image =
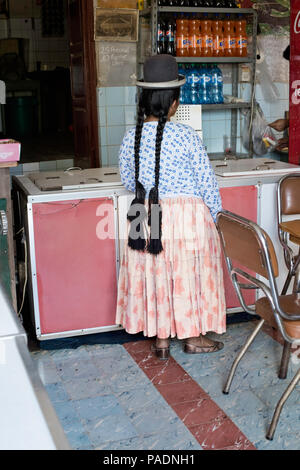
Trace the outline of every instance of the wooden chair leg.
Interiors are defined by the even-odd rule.
[[[281,379],[286,379],[287,375],[289,362],[290,356],[291,347],[291,343],[285,341],[284,344],[282,356],[281,361],[280,369],[278,377]]]

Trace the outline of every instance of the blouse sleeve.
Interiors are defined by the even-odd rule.
[[[214,172],[212,168],[207,154],[200,138],[196,132],[193,132],[191,142],[190,152],[191,156],[191,162],[197,187],[201,194],[202,199],[209,209],[213,219],[216,223],[216,216],[218,212],[222,210],[221,196],[220,195],[219,186]]]
[[[119,166],[121,181],[125,188],[130,191],[135,192],[135,173],[133,153],[132,148],[134,148],[130,144],[130,136],[129,131],[125,134],[119,152]]]

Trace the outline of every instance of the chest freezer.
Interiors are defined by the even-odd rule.
[[[289,173],[300,172],[300,166],[267,158],[244,158],[246,159],[230,160],[216,160],[211,162],[211,163],[216,175],[222,177],[251,177],[260,176],[264,177],[275,176],[279,177]]]
[[[17,252],[18,264],[23,261],[28,272],[29,296],[30,308],[37,338],[41,340],[114,330],[121,328],[114,323],[117,298],[117,283],[120,255],[118,209],[118,198],[123,195],[127,199],[128,191],[122,186],[118,168],[110,168],[34,173],[28,175],[13,177],[13,192],[15,204],[15,233],[25,233],[25,249],[17,241]],[[25,250],[27,255],[27,264],[25,257]]]

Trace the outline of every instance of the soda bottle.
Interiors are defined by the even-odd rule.
[[[190,104],[197,105],[195,104],[200,104],[199,99],[199,91],[200,79],[200,75],[197,68],[195,64],[191,64],[191,66],[187,74],[188,89],[189,89]]]
[[[200,104],[211,104],[210,85],[211,79],[208,67],[207,65],[203,64],[201,67],[199,75],[200,75],[200,81],[199,100]]]
[[[240,15],[238,15],[238,19],[235,21],[236,43],[236,56],[241,57],[246,57],[247,55],[247,43],[246,24],[246,20],[242,20]]]
[[[223,77],[222,72],[218,66],[216,66],[218,78],[218,99],[219,103],[223,103],[224,102],[223,87]]]
[[[224,55],[228,57],[234,57],[236,52],[236,43],[234,27],[234,21],[229,19],[229,15],[225,15],[228,17],[224,20],[223,24],[224,30]]]
[[[175,56],[175,26],[171,18],[167,22],[166,26],[165,35],[166,42],[165,49],[165,53],[170,55]]]
[[[212,75],[211,82],[211,103],[216,104],[219,102],[218,99],[218,77],[216,69],[216,64],[213,64],[213,67],[211,71]]]
[[[197,34],[197,56],[200,57],[201,57],[202,49],[202,40],[201,27],[201,23],[199,19],[196,19],[196,25],[197,31],[196,36]]]
[[[217,57],[221,57],[224,56],[224,43],[222,22],[220,20],[218,15],[216,15],[216,19],[212,21],[212,25],[213,45],[213,56]]]
[[[195,19],[189,21],[189,56],[192,57],[196,57],[200,55],[199,52],[200,31],[199,28],[199,21]]]
[[[165,50],[165,38],[164,25],[162,21],[160,20],[159,19],[157,26],[157,54],[164,54]]]
[[[213,40],[212,35],[211,20],[207,20],[207,15],[205,15],[204,19],[200,21],[201,25],[201,37],[202,41],[201,56],[206,57],[211,57],[213,54]]]
[[[188,57],[189,53],[189,36],[188,25],[187,20],[183,19],[180,19],[176,20],[176,55],[179,57]]]
[[[218,65],[214,64],[211,70],[211,102],[217,104],[223,103],[224,102],[223,93],[223,78],[221,70],[216,66]]]
[[[185,83],[180,89],[180,96],[179,100],[180,104],[188,104],[187,87],[187,83]],[[181,76],[182,75],[186,76],[186,72],[187,72],[186,68],[184,64],[178,64],[178,72]]]

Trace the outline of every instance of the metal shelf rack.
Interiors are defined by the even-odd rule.
[[[160,7],[157,0],[152,0],[151,8],[149,8],[142,13],[143,16],[150,15],[151,19],[151,43],[152,55],[157,53],[156,47],[158,14],[177,13],[221,13],[228,13],[234,15],[239,14],[244,15],[251,19],[252,27],[252,53],[247,57],[181,57],[176,57],[177,63],[208,63],[231,64],[232,68],[232,96],[238,97],[239,64],[248,63],[251,70],[251,79],[250,77],[251,93],[250,102],[228,103],[230,104],[204,105],[202,107],[203,111],[214,110],[223,110],[227,109],[231,110],[231,144],[232,152],[236,154],[237,125],[238,119],[238,111],[241,109],[250,109],[253,113],[253,108],[255,92],[256,58],[257,15],[256,9],[234,8],[228,9],[224,8],[180,7],[182,8],[172,7]],[[250,144],[250,149],[248,155],[242,155],[253,157],[252,144],[252,128],[249,128]],[[139,57],[139,65],[144,62],[143,58]]]

